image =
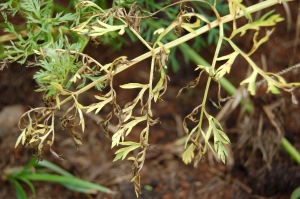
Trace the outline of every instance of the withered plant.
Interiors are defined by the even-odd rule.
[[[166,72],[168,65],[168,58],[173,48],[214,29],[218,29],[219,35],[212,62],[208,65],[199,64],[195,69],[199,76],[178,92],[178,96],[186,89],[197,87],[200,79],[204,75],[208,76],[204,94],[198,105],[183,120],[183,128],[186,134],[186,139],[182,156],[183,162],[187,164],[193,162],[196,167],[208,150],[213,151],[224,163],[228,154],[226,147],[230,141],[218,120],[206,110],[207,98],[211,83],[219,84],[218,102],[212,102],[216,108],[221,109],[221,104],[232,97],[222,97],[220,93],[221,88],[220,83],[224,76],[231,71],[231,67],[237,56],[241,56],[248,62],[252,69],[252,74],[239,84],[246,84],[249,91],[252,95],[256,95],[256,87],[257,77],[261,76],[267,83],[267,92],[278,93],[282,90],[292,92],[296,87],[300,86],[300,82],[288,83],[280,75],[264,71],[251,59],[251,55],[272,35],[275,26],[284,19],[273,11],[269,12],[256,21],[252,21],[251,14],[286,0],[267,0],[249,7],[245,7],[240,0],[228,0],[229,15],[222,16],[216,6],[217,1],[193,0],[187,0],[179,1],[153,13],[143,9],[143,5],[129,1],[115,1],[112,8],[105,10],[91,1],[79,1],[76,6],[76,14],[70,14],[59,13],[53,18],[52,1],[48,0],[17,1],[11,0],[1,5],[2,14],[8,26],[5,30],[10,34],[6,36],[11,40],[10,45],[5,46],[5,57],[2,61],[1,69],[15,61],[19,63],[42,68],[33,76],[39,87],[37,92],[44,92],[44,107],[32,108],[22,116],[19,122],[19,127],[22,132],[16,142],[16,147],[20,143],[36,150],[37,158],[42,159],[44,145],[49,145],[51,153],[58,158],[62,157],[51,148],[55,140],[55,118],[59,118],[62,129],[68,129],[78,148],[82,143],[78,126],[81,132],[85,132],[85,121],[84,112],[99,114],[103,107],[110,106],[112,110],[99,123],[103,128],[107,137],[111,138],[111,147],[118,147],[114,161],[126,159],[132,161],[132,180],[137,196],[141,194],[140,181],[140,173],[145,161],[147,150],[151,145],[148,138],[151,134],[151,127],[161,121],[153,113],[152,105],[163,100],[163,95],[167,91],[169,78]],[[89,40],[97,42],[98,38],[115,34],[123,35],[126,31],[134,35],[149,51],[131,60],[124,56],[118,57],[111,63],[100,63],[90,56],[82,52]],[[129,102],[122,108],[117,102],[117,94],[113,85],[115,75],[148,58],[152,60],[147,84],[132,82],[119,86],[123,89],[135,89],[139,91],[134,100]],[[140,35],[141,24],[153,17],[159,12],[165,12],[170,7],[180,4],[177,17],[166,26],[158,28],[153,34],[155,42],[151,43]],[[14,26],[7,20],[6,11],[14,15],[18,12],[27,19],[27,30],[25,35],[15,31]],[[249,30],[254,30],[253,45],[249,52],[244,52],[233,42],[234,38],[248,33]],[[95,96],[97,102],[86,106],[79,101],[79,97],[94,86],[99,90],[99,94]],[[209,17],[195,12],[192,8],[187,6],[188,1],[209,7],[214,15]],[[138,142],[131,141],[127,137],[138,123],[144,125]],[[224,42],[232,46],[232,53],[220,56],[220,51]],[[172,41],[165,43],[163,38],[173,30],[178,37]],[[229,22],[233,23],[231,35],[224,35],[224,25]],[[115,126],[114,132],[110,132],[109,126],[113,117],[118,118],[118,122]],[[242,17],[246,17],[248,23],[238,27],[235,20]],[[63,116],[57,116],[57,111],[63,106],[68,105]],[[34,55],[34,62],[25,63],[29,55]],[[208,121],[208,128],[203,125],[204,120]],[[187,124],[188,120],[194,123],[193,127]],[[136,156],[131,155],[134,150],[138,151]],[[105,87],[109,88],[107,92],[102,92]],[[139,114],[135,114],[135,110],[140,110]],[[159,80],[154,80],[158,74]],[[183,35],[184,30],[189,33]],[[129,4],[128,8],[122,7]]]

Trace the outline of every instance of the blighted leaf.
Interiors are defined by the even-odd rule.
[[[98,103],[95,103],[91,105],[87,106],[87,113],[88,113],[95,110],[96,109],[95,113],[97,114],[104,106],[112,101],[112,98],[110,97],[108,98],[103,98],[103,101]]]
[[[235,31],[236,23],[235,25],[235,20],[236,16],[240,13],[241,9],[244,13],[245,17],[251,21],[252,21],[251,15],[250,14],[247,10],[245,6],[242,3],[241,5],[242,0],[228,0],[229,9],[230,13],[234,18],[234,29]]]
[[[154,31],[153,35],[157,34],[161,34],[165,29],[164,28],[160,28],[158,29],[155,31]]]
[[[91,17],[87,20],[88,21],[83,22],[77,26],[72,28],[71,30],[75,32],[77,32],[82,33],[83,29],[87,26],[90,21],[91,20],[95,17],[97,16],[93,16]]]
[[[267,41],[268,41],[268,40],[270,36],[274,31],[275,30],[274,27],[271,31],[267,30],[266,32],[266,36],[262,38],[258,41],[257,40],[258,35],[259,33],[258,31],[254,34],[253,39],[253,45],[249,53],[248,54],[249,56],[254,53],[259,46]]]
[[[217,120],[213,118],[212,121],[211,123],[210,121],[210,126],[212,127],[214,135],[214,147],[217,153],[219,158],[221,159],[223,163],[225,163],[225,159],[228,155],[227,149],[225,148],[224,144],[230,144],[230,141],[227,135],[222,131],[222,127],[221,126]],[[214,125],[217,124],[219,128],[219,129]]]
[[[94,36],[95,37],[103,35],[109,32],[119,30],[119,34],[123,34],[125,31],[125,27],[126,29],[127,25],[109,25],[99,20],[96,21],[99,23],[100,27],[94,26],[91,27],[91,31],[90,29],[89,32],[90,36]]]
[[[154,97],[153,95],[154,99],[154,102],[156,102],[159,97],[160,93],[159,91],[162,89],[164,89],[163,87],[165,79],[166,78],[162,75],[159,81],[154,88],[153,91]]]
[[[246,31],[250,29],[258,31],[260,27],[266,27],[273,26],[277,25],[275,24],[284,20],[285,19],[281,18],[279,14],[271,15],[274,11],[275,10],[272,10],[261,17],[261,18],[254,22],[250,23],[247,24],[233,31],[230,37],[231,38],[233,38],[235,35],[240,33],[240,36],[243,36],[246,32]]]
[[[142,105],[143,96],[148,87],[148,85],[144,87],[143,87],[136,98],[131,102],[129,102],[127,103],[122,111],[122,113],[123,113],[125,117],[124,122],[128,121],[131,118],[133,109],[140,100]]]
[[[268,82],[268,87],[267,92],[270,92],[270,90],[272,94],[280,94],[280,92],[278,88],[272,84],[273,83]]]
[[[137,198],[142,192],[141,193],[140,180],[140,175],[138,172],[131,180],[131,182],[135,183],[134,184],[135,191]]]
[[[187,164],[191,163],[193,158],[194,158],[194,151],[196,148],[196,147],[192,142],[187,149],[186,149],[182,155],[182,161],[186,164]]]
[[[120,85],[121,88],[126,89],[143,88],[148,87],[148,84],[144,84],[134,83],[127,83],[129,84]]]
[[[140,117],[136,117],[131,121],[121,126],[121,127],[112,137],[112,144],[111,148],[112,148],[120,143],[120,139],[121,139],[123,143],[124,140],[124,137],[128,135],[131,131],[133,127],[137,125],[139,123],[146,120],[147,119],[147,115]]]
[[[58,155],[55,151],[51,149],[51,148],[50,146],[50,151],[53,156],[57,159],[61,160],[61,161],[65,160],[60,156],[62,155]]]
[[[225,165],[226,157],[228,157],[228,153],[227,150],[221,141],[218,141],[214,143],[214,147],[217,152],[219,160],[220,158]]]
[[[208,74],[210,74],[211,66],[207,66],[197,65],[198,66],[195,70],[195,71],[200,69],[204,71]]]
[[[56,82],[52,82],[50,83],[55,89],[56,90],[60,92],[60,94],[65,95],[70,95],[70,93],[64,90],[62,85]]]
[[[113,162],[118,160],[120,159],[124,160],[128,154],[130,152],[142,146],[141,145],[140,143],[132,142],[121,142],[118,144],[123,145],[130,145],[127,147],[121,148],[115,152],[116,156],[113,161]]]
[[[248,83],[248,87],[247,90],[252,94],[250,95],[255,95],[256,91],[256,87],[255,83],[257,75],[258,74],[257,71],[253,71],[251,75],[240,83],[240,85]]]
[[[55,100],[56,98],[56,104],[59,110],[60,108],[60,102],[59,95],[56,95]]]
[[[204,71],[201,71],[196,79],[188,83],[187,86],[184,87],[180,89],[176,97],[180,96],[182,92],[184,89],[195,88],[198,84],[200,79],[203,72]]]
[[[226,63],[220,66],[216,71],[216,79],[220,79],[222,77],[227,73],[229,74],[231,67],[234,61],[239,53],[238,52],[234,52],[230,54],[219,58],[216,60],[221,60],[228,59]]]
[[[103,12],[105,12],[101,9],[103,8],[101,8],[96,4],[91,1],[81,1],[76,5],[76,9],[84,7],[94,7]]]
[[[80,120],[79,124],[81,124],[82,128],[82,132],[84,132],[85,128],[85,122],[82,111],[80,108],[77,108],[77,110],[79,114]]]
[[[22,144],[24,145],[26,138],[26,129],[27,131],[26,127],[19,136],[15,144],[15,149],[17,147],[21,140],[22,140]]]

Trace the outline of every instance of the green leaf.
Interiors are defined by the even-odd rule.
[[[30,188],[32,192],[34,197],[36,196],[36,192],[34,187],[32,183],[27,179],[25,178],[19,177],[18,179],[26,183]]]
[[[62,175],[68,177],[74,177],[73,175],[60,167],[46,160],[42,160],[44,161],[39,161],[37,164],[37,165],[50,169],[50,170]]]
[[[27,196],[24,190],[18,181],[14,179],[10,179],[10,181],[13,185],[15,189],[17,197],[17,199],[27,199]]]
[[[290,199],[299,199],[300,197],[300,187],[297,188],[292,192],[291,197]]]

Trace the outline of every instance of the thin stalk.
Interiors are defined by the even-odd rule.
[[[298,164],[300,165],[300,154],[290,142],[284,137],[282,137],[281,144],[281,145],[285,150],[297,163]]]
[[[153,91],[152,89],[154,69],[155,63],[155,55],[157,54],[153,54],[152,60],[151,62],[151,66],[149,80],[149,92],[148,107],[148,111],[147,111],[150,116],[152,117],[151,106],[152,97],[150,96],[153,96]]]
[[[136,34],[136,38],[137,36],[139,40],[140,40],[151,52],[152,48],[144,39],[144,38],[141,37],[139,33],[137,33],[134,29],[130,27],[130,29],[132,32],[132,34],[133,32],[135,36]]]
[[[211,75],[215,75],[213,73],[215,70],[215,68],[217,60],[221,47],[223,39],[224,33],[223,28],[223,24],[221,21],[219,24],[219,38],[218,42],[214,56],[210,70],[209,75],[206,86],[204,96],[202,101],[202,105],[200,115],[199,123],[198,128],[198,132],[195,141],[198,142],[200,138],[202,129],[203,118],[203,114],[205,110],[205,106],[209,89],[210,83],[212,79]]]
[[[212,78],[209,76],[207,81],[204,95],[202,102],[202,104],[201,109],[199,122],[197,135],[195,139],[195,142],[198,143],[200,138],[201,134],[203,119],[203,115],[207,98],[210,84]]]

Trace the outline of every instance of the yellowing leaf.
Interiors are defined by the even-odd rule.
[[[234,61],[239,53],[238,52],[234,52],[226,56],[220,58],[217,60],[221,60],[225,58],[228,58],[227,62],[221,66],[216,70],[216,78],[219,79],[225,75],[225,74],[230,72],[231,67]]]
[[[17,147],[21,140],[24,140],[24,144],[25,143],[26,135],[26,127],[19,136],[15,144],[15,149]],[[23,141],[22,142],[23,145]]]
[[[153,34],[153,35],[157,34],[161,34],[165,29],[164,28],[160,28],[156,30],[155,30]]]
[[[258,75],[257,71],[253,71],[251,75],[240,83],[240,85],[247,83],[248,83],[248,88],[247,90],[252,94],[250,95],[255,95],[256,91],[255,80],[256,82],[257,73]]]
[[[128,89],[141,88],[148,87],[148,85],[146,84],[132,83],[127,83],[129,84],[120,85],[120,87],[124,89]]]
[[[83,22],[77,26],[72,28],[71,30],[77,32],[81,33],[82,30],[87,26],[91,19],[92,19],[97,16],[93,16],[91,17],[87,20],[88,21]]]
[[[121,142],[118,144],[124,145],[128,145],[130,146],[126,147],[120,149],[115,152],[116,156],[113,161],[113,162],[119,160],[121,157],[123,161],[124,160],[128,154],[130,152],[142,146],[141,145],[140,143],[130,142]]]
[[[80,1],[76,6],[76,8],[87,7],[95,7],[96,8],[102,12],[104,12],[103,9],[96,4],[91,1]]]
[[[55,99],[56,97],[56,104],[59,110],[60,108],[60,102],[59,95],[56,95]]]
[[[94,26],[92,26],[90,32],[90,36],[100,36],[105,34],[109,32],[119,30],[119,34],[121,34],[125,32],[125,27],[126,29],[127,25],[111,25],[104,23],[101,21],[97,20],[98,24],[102,27]]]
[[[79,114],[80,120],[79,124],[81,124],[82,128],[82,132],[84,132],[85,128],[85,122],[82,111],[80,108],[77,108],[77,110]]]
[[[120,141],[121,137],[123,137],[123,131],[117,131],[112,137],[112,144],[111,148],[115,147],[113,146],[118,146],[118,145]]]
[[[120,144],[120,138],[123,142],[124,141],[124,137],[128,135],[131,131],[133,127],[137,125],[139,123],[146,120],[147,119],[147,115],[143,115],[145,116],[137,117],[136,117],[131,121],[127,123],[118,130],[112,137],[112,144],[111,148],[115,147],[113,146],[118,146],[119,142]]]
[[[62,85],[56,82],[52,82],[50,83],[58,92],[59,90],[60,94],[65,95],[70,95],[70,93],[64,90]]]
[[[191,162],[194,157],[194,151],[196,148],[196,147],[192,142],[192,145],[191,143],[187,149],[186,149],[182,155],[182,159],[185,164],[187,164],[191,163]]]
[[[87,106],[87,113],[88,113],[96,109],[95,113],[97,114],[107,103],[111,102],[112,99],[110,98],[102,98],[105,99],[101,102],[92,104],[92,105]]]
[[[159,81],[156,85],[154,89],[153,88],[154,98],[154,102],[156,102],[158,98],[160,93],[159,92],[159,88],[161,88],[164,83],[164,78],[162,75]]]

